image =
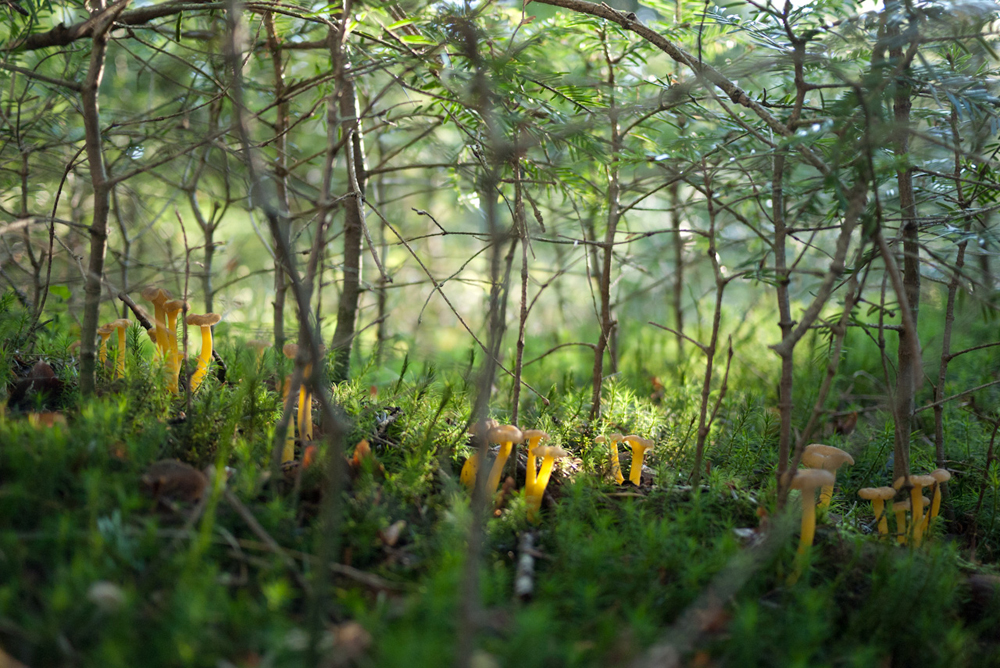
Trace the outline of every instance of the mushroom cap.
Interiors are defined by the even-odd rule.
[[[522,436],[524,440],[530,440],[534,438],[538,439],[540,441],[549,439],[550,437],[547,433],[541,430],[533,429],[529,430],[522,430]]]
[[[221,320],[221,315],[213,313],[206,314],[194,314],[187,316],[186,321],[188,325],[203,327],[217,325]]]
[[[286,357],[294,359],[298,353],[298,344],[292,343],[286,343],[283,347],[283,352]]]
[[[893,488],[897,490],[901,489],[905,482],[906,478],[904,477],[900,477],[893,482]]]
[[[814,453],[824,455],[827,459],[822,462],[822,468],[835,471],[845,464],[852,465],[855,463],[853,457],[845,451],[835,447],[821,444],[811,444],[805,447],[803,458],[804,462],[806,453]]]
[[[113,322],[99,327],[98,326],[97,333],[103,335],[109,335],[115,331],[115,327]]]
[[[169,293],[156,286],[150,286],[141,291],[141,296],[145,299],[155,304],[159,303],[161,304],[169,299],[170,297]]]
[[[109,324],[114,328],[127,328],[131,325],[131,321],[125,318],[121,318],[114,321]]]
[[[835,475],[829,471],[822,469],[803,469],[797,471],[795,476],[791,482],[791,489],[808,490],[827,485],[835,485]]]
[[[937,469],[929,474],[930,477],[934,478],[935,482],[942,483],[949,481],[952,476],[950,472],[945,469]]]
[[[909,498],[905,499],[906,500],[895,502],[893,505],[893,511],[897,512],[911,509],[911,502]]]
[[[258,351],[264,350],[272,345],[271,341],[256,339],[246,342],[250,347]]]
[[[652,449],[655,445],[654,440],[643,438],[637,435],[628,435],[623,438],[623,441],[634,446],[642,446],[643,448]]]
[[[495,419],[491,418],[487,418],[483,423],[488,435],[490,431],[500,425]],[[474,436],[478,434],[479,423],[472,423],[468,429],[468,433]]]
[[[858,493],[861,498],[867,500],[877,500],[875,499],[886,501],[891,499],[896,495],[896,490],[891,487],[877,487],[873,488],[861,488]]]
[[[189,307],[186,301],[179,299],[171,299],[163,303],[163,308],[168,312],[174,312],[184,310],[186,311]]]
[[[501,425],[493,428],[487,432],[487,436],[490,442],[499,443],[520,442],[524,439],[520,429],[513,425]]]
[[[537,446],[532,452],[538,457],[555,459],[564,457],[570,455],[569,451],[564,449],[559,446]]]
[[[614,443],[621,442],[624,438],[622,434],[618,433],[613,433],[606,436],[602,435],[595,438],[595,442],[600,443]]]
[[[808,451],[803,453],[801,460],[802,464],[810,468],[818,469],[822,469],[827,459],[827,455],[812,451]]]
[[[930,475],[911,475],[910,478],[912,484],[919,488],[935,485],[936,479]]]

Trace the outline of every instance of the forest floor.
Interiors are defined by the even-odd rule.
[[[977,421],[959,414],[949,424],[949,434],[976,440],[967,457],[954,459],[950,503],[919,549],[877,534],[871,506],[857,498],[858,488],[889,483],[884,457],[891,450],[892,426],[879,411],[865,412],[852,432],[822,439],[854,454],[855,465],[841,470],[830,510],[820,512],[815,543],[804,562],[797,558],[799,493],[785,514],[774,513],[775,415],[759,395],[732,391],[710,439],[707,471],[697,489],[690,485],[692,426],[698,400],[695,381],[629,389],[624,381],[607,387],[602,419],[589,423],[589,389],[562,389],[523,401],[520,426],[545,430],[570,455],[559,461],[537,517],[531,521],[524,493],[524,447],[515,450],[486,520],[475,588],[465,578],[473,514],[459,472],[472,451],[468,428],[474,374],[406,370],[389,383],[373,364],[332,390],[345,426],[343,459],[328,458],[329,428],[317,417],[315,450],[272,475],[270,464],[281,401],[274,384],[287,360],[224,345],[225,381],[212,373],[192,395],[168,393],[149,354],[130,354],[124,380],[102,367],[96,397],[81,400],[75,389],[75,361],[63,340],[0,347],[8,398],[0,429],[0,666],[443,666],[454,662],[465,634],[471,634],[471,666],[1000,666],[1000,577],[995,575],[997,489],[1000,483],[974,470],[990,438]],[[606,446],[594,437],[614,432],[653,438],[639,484],[615,483]],[[23,384],[42,361],[55,377]],[[627,476],[632,462],[622,448],[621,467]]]

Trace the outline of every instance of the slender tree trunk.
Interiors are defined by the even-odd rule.
[[[277,200],[282,216],[287,218],[289,211],[289,204],[287,190],[287,150],[288,102],[285,96],[284,70],[280,43],[275,30],[272,12],[266,12],[265,17],[265,25],[267,32],[267,45],[271,57],[274,76],[275,96],[277,101],[275,129],[276,135],[275,143],[276,157],[274,166]],[[273,335],[276,349],[280,352],[285,342],[284,323],[284,315],[286,288],[286,273],[276,253],[274,269]]]
[[[911,424],[914,408],[914,396],[921,372],[920,350],[913,347],[917,332],[906,331],[905,317],[901,332],[897,357],[896,397],[893,480],[909,475],[909,461]],[[918,228],[912,178],[913,170],[908,166],[896,171],[902,221],[901,232],[903,243],[903,281],[905,292],[905,303],[901,303],[900,309],[909,308],[911,325],[915,328],[918,322],[920,292],[920,268]],[[901,161],[907,160],[908,152],[911,100],[911,90],[901,76],[898,81],[893,106],[895,123],[893,137],[897,159]],[[901,47],[890,50],[891,57],[900,60],[905,56]]]
[[[351,71],[350,62],[343,44],[339,44],[334,53],[337,84],[340,93],[339,104],[340,120],[343,134],[350,137],[345,147],[348,171],[354,196],[348,199],[345,206],[343,285],[338,306],[337,322],[331,345],[334,356],[332,379],[335,383],[349,378],[351,351],[356,329],[357,314],[361,291],[361,258],[365,219],[364,200],[367,181],[367,170],[359,107]]]
[[[592,377],[592,402],[590,414],[591,422],[600,416],[601,408],[604,355],[610,343],[612,331],[616,324],[612,317],[611,310],[610,281],[615,236],[620,216],[619,202],[620,190],[618,161],[622,143],[618,122],[618,113],[615,100],[615,80],[614,63],[606,54],[608,69],[607,83],[609,91],[609,120],[611,139],[608,173],[608,208],[607,223],[602,251],[602,265],[600,279],[600,335],[595,347]]]
[[[669,188],[669,198],[671,209],[670,215],[674,256],[674,271],[672,291],[672,309],[674,313],[674,326],[677,332],[676,338],[677,348],[677,363],[679,368],[684,359],[684,348],[683,331],[684,325],[682,304],[684,279],[683,252],[683,242],[681,232],[680,199],[679,194],[680,185],[678,181]],[[680,4],[678,3],[678,14]]]
[[[789,290],[790,280],[787,263],[786,239],[787,235],[784,212],[783,184],[786,154],[780,151],[774,158],[774,173],[772,181],[772,214],[774,229],[774,247],[777,299],[779,315],[779,325],[782,341],[790,340],[794,323],[791,317]],[[778,467],[777,475],[780,490],[787,486],[787,479],[791,441],[791,421],[793,405],[792,396],[794,377],[793,357],[794,348],[780,350],[781,371],[779,385],[778,407],[780,418]]]
[[[123,3],[105,11],[94,30],[91,56],[86,80],[81,92],[81,104],[85,133],[85,143],[94,201],[93,217],[89,232],[90,238],[90,254],[85,284],[84,315],[81,330],[80,392],[85,396],[92,394],[95,386],[95,342],[100,312],[102,281],[107,244],[107,226],[110,207],[110,189],[103,156],[99,109],[99,89],[103,77],[107,47],[107,33],[114,19],[125,7],[127,3]]]

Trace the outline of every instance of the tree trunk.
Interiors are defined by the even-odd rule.
[[[81,328],[80,391],[85,396],[92,394],[95,387],[95,342],[100,312],[102,281],[107,245],[107,225],[110,208],[110,185],[108,181],[103,154],[99,110],[99,89],[103,77],[107,47],[107,33],[114,18],[126,7],[124,3],[111,10],[107,10],[94,30],[92,51],[86,80],[81,92],[81,105],[84,124],[86,150],[94,200],[93,219],[89,230],[90,240],[90,254],[85,284],[84,315]]]
[[[335,64],[337,72],[337,84],[340,91],[339,108],[342,130],[345,136],[350,134],[350,141],[346,143],[346,156],[354,197],[347,200],[345,206],[343,285],[338,306],[337,322],[331,345],[334,356],[332,380],[339,383],[349,377],[351,351],[356,329],[357,314],[361,291],[361,257],[363,233],[365,222],[364,199],[367,180],[367,171],[359,108],[348,57],[341,47],[339,51],[340,62]]]

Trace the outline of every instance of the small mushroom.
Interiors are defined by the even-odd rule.
[[[906,528],[905,513],[911,509],[911,502],[909,498],[905,500],[893,503],[893,511],[895,515],[896,525],[896,531],[897,541],[899,545],[906,545]]]
[[[521,430],[513,425],[501,425],[490,430],[487,435],[490,442],[500,443],[500,450],[497,457],[494,461],[487,480],[487,489],[491,495],[497,490],[504,466],[513,448],[514,443],[524,440]]]
[[[142,297],[154,304],[154,324],[155,340],[158,351],[161,356],[165,355],[168,348],[166,332],[166,319],[163,305],[170,297],[168,293],[160,288],[155,286],[151,286],[144,289],[141,293]]]
[[[653,449],[654,443],[651,439],[647,439],[634,435],[629,435],[622,438],[623,442],[630,444],[633,452],[630,469],[630,480],[636,487],[640,485],[644,456],[647,450]]]
[[[610,451],[611,459],[612,472],[618,485],[622,484],[625,480],[621,472],[621,468],[618,453],[618,448],[617,444],[624,438],[620,433],[613,433],[606,437],[602,435],[595,438],[595,443],[608,443]]]
[[[294,451],[295,443],[295,426],[290,424],[287,427],[285,443],[282,452],[282,464],[293,461],[295,457]],[[284,378],[282,385],[282,407],[286,404],[288,395],[290,390],[291,378]]]
[[[896,490],[891,487],[878,487],[876,488],[863,488],[859,490],[858,495],[863,499],[872,501],[873,509],[876,518],[878,522],[878,528],[880,535],[888,535],[888,526],[887,515],[885,511],[885,502],[894,498]]]
[[[912,486],[910,490],[911,504],[911,530],[914,548],[921,546],[924,523],[923,506],[920,502],[923,497],[922,492],[922,488],[934,485],[936,481],[932,476],[926,475],[912,475],[909,477]]]
[[[799,554],[804,554],[812,544],[815,532],[816,488],[834,484],[835,475],[829,471],[821,469],[805,469],[797,472],[791,483],[791,488],[802,490],[802,507],[803,511],[801,529],[800,544],[798,550]]]
[[[178,390],[178,378],[180,370],[180,354],[178,348],[176,328],[178,313],[187,309],[188,305],[185,301],[178,299],[165,301],[163,306],[166,317],[166,336],[168,344],[166,355],[168,362],[168,388],[175,394]]]
[[[834,476],[834,482],[821,488],[819,507],[824,508],[830,505],[837,471],[843,464],[854,465],[854,459],[850,454],[838,448],[821,444],[810,444],[804,449],[802,460],[805,465],[811,468],[819,468],[832,472]]]
[[[945,469],[938,469],[933,471],[929,474],[935,481],[931,507],[930,511],[925,519],[924,531],[926,531],[931,523],[938,515],[942,498],[941,485],[949,481],[952,477],[950,472]]]
[[[471,491],[474,489],[479,466],[479,457],[477,451],[468,458],[463,466],[460,476],[460,481]],[[500,424],[494,419],[488,417],[482,424],[487,434]],[[477,435],[479,430],[479,423],[474,423],[469,426],[468,433],[473,436]]]
[[[460,474],[460,482],[464,485],[471,491],[474,489],[478,470],[479,458],[477,453],[473,453],[464,464]]]
[[[528,503],[528,519],[534,521],[541,507],[543,495],[551,476],[556,459],[567,456],[569,452],[558,446],[540,446],[534,449],[535,456],[542,459],[532,494]]]
[[[126,335],[126,330],[131,324],[130,320],[122,318],[112,322],[111,326],[118,330],[118,345],[116,371],[116,378],[123,378],[125,369]]]
[[[526,496],[530,498],[533,494],[533,490],[537,479],[536,458],[534,451],[542,440],[549,440],[549,435],[543,431],[539,430],[526,430],[522,432],[523,439],[527,440],[527,455],[526,478],[525,490]]]
[[[212,327],[221,321],[221,315],[213,313],[206,314],[194,314],[187,316],[186,321],[189,326],[196,326],[200,328],[202,337],[202,346],[195,371],[191,377],[190,384],[191,392],[197,390],[208,370],[212,357],[214,344],[213,339]]]
[[[98,353],[99,360],[102,365],[106,363],[107,359],[107,342],[110,336],[115,330],[114,324],[109,323],[98,328],[97,331],[101,338],[101,344]]]

